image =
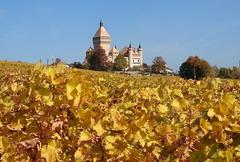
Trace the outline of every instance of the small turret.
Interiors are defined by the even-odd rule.
[[[139,42],[139,47],[137,48],[141,49],[141,44]]]
[[[88,52],[94,51],[94,49],[90,46],[87,51]]]
[[[129,48],[132,48],[131,42],[129,45]]]
[[[138,51],[142,51],[141,43],[140,45],[139,43]]]

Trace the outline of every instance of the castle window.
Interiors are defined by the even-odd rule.
[[[140,61],[139,59],[133,59],[133,63],[136,63],[134,64],[138,63],[137,64],[141,62]]]

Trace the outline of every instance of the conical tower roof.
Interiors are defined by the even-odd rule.
[[[90,52],[94,50],[91,46],[90,46],[88,50],[86,51],[89,52]]]
[[[120,51],[115,47],[117,46],[113,47],[110,51],[112,53],[116,53]]]
[[[110,37],[109,33],[107,32],[103,25],[103,23],[101,20],[100,25],[100,26],[96,33],[95,32],[94,38],[97,37]]]

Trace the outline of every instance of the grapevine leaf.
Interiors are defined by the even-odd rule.
[[[55,140],[53,140],[49,142],[48,145],[46,145],[42,146],[41,151],[41,157],[46,159],[47,162],[55,162],[57,158],[57,153],[56,155],[57,148],[57,144]]]
[[[111,109],[111,111],[110,111],[113,122],[113,128],[116,130],[122,130],[126,129],[126,127],[123,123],[124,121],[122,115],[118,112],[119,111],[115,109]]]
[[[156,107],[159,109],[157,109],[159,113],[164,114],[168,112],[169,111],[167,106],[160,104]]]
[[[208,117],[212,118],[215,114],[214,109],[210,108],[207,113]]]
[[[84,130],[80,133],[80,137],[79,140],[80,142],[84,141],[88,141],[91,140],[92,136],[91,133],[89,133],[86,129]]]
[[[184,97],[182,93],[181,89],[174,89],[173,92],[173,94],[181,98],[183,98]]]
[[[102,136],[106,131],[102,125],[101,119],[100,122],[99,120],[95,126],[93,126],[93,130],[95,130],[96,131],[98,136]]]
[[[204,119],[200,119],[200,127],[205,134],[207,134],[209,130],[212,130],[213,128],[211,124],[206,120]]]

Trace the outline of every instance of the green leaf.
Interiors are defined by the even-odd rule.
[[[189,158],[189,162],[203,162],[205,160],[206,156],[203,151],[196,151],[191,153]]]

